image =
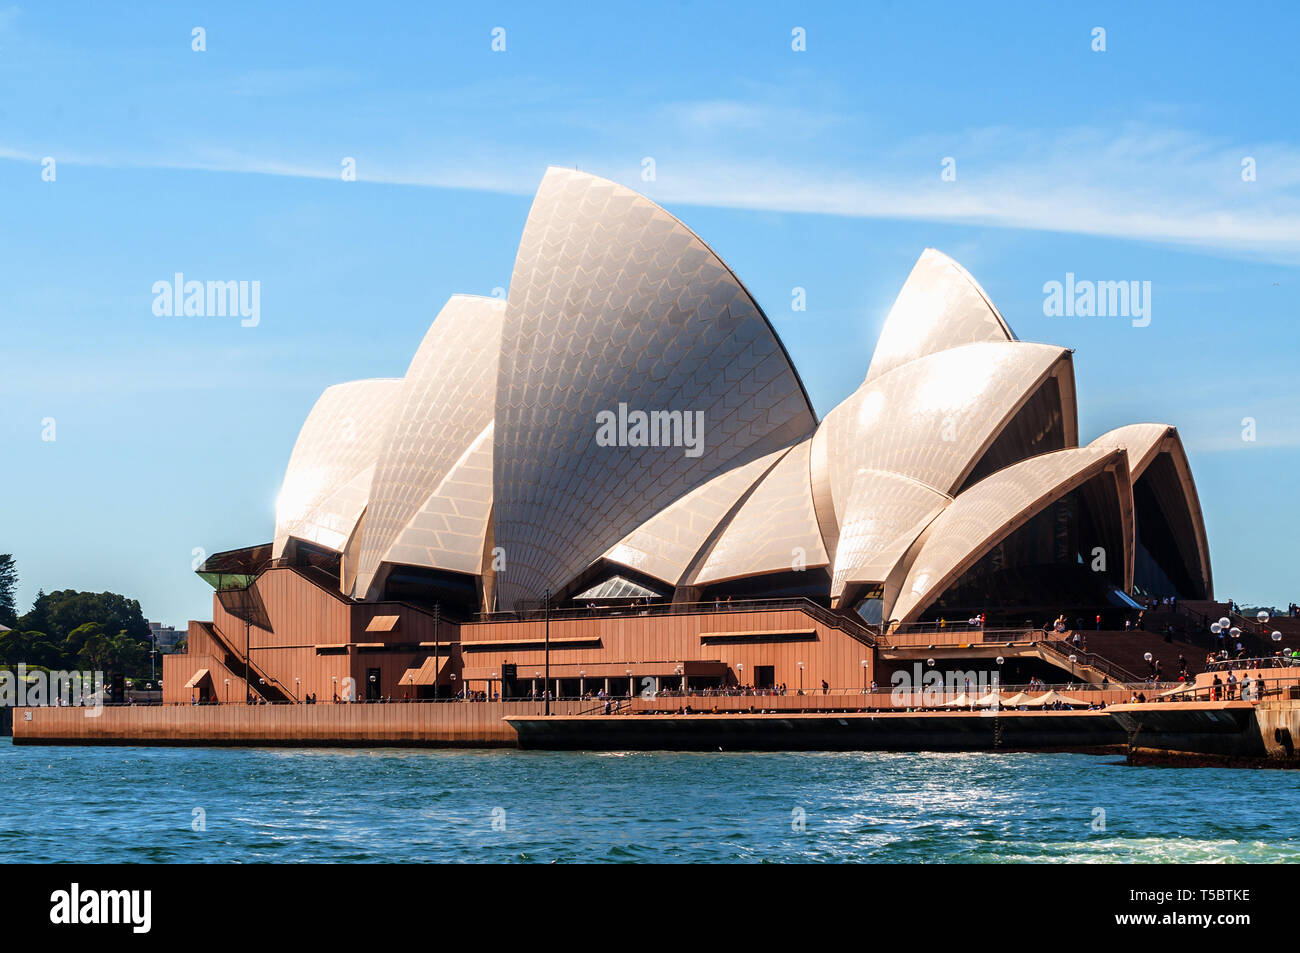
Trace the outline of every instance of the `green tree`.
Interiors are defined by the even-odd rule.
[[[11,554],[0,554],[0,625],[12,628],[17,627],[16,599],[16,592],[18,579],[15,560]]]
[[[147,668],[147,650],[144,645],[123,630],[110,640],[112,656],[111,661],[111,671],[120,672],[128,676],[143,674]]]
[[[29,631],[47,632],[49,628],[49,622],[47,609],[48,597],[42,588],[38,592],[32,608],[28,613],[19,618],[17,627]]]
[[[79,630],[86,630],[77,658],[83,666],[95,671],[103,671],[106,675],[117,674],[131,675],[140,673],[146,657],[144,646],[124,630],[112,636],[106,633],[99,627],[82,626]]]
[[[104,626],[98,622],[87,622],[72,630],[65,639],[63,645],[63,655],[70,661],[80,661],[81,653],[87,641],[94,637],[102,637],[104,633]]]
[[[78,652],[78,660],[81,666],[94,671],[108,671],[111,649],[107,635],[103,632],[102,627],[93,631],[87,632]]]
[[[43,632],[25,632],[27,643],[27,657],[23,660],[30,666],[43,666],[50,669],[64,669],[68,667],[61,641]]]
[[[107,632],[125,631],[129,636],[141,642],[148,641],[150,633],[137,601],[112,592],[94,593],[71,590],[59,590],[48,594],[39,593],[31,611],[20,620],[20,627],[28,630],[38,628],[61,641],[65,640],[73,630],[85,623],[99,622]]]
[[[63,669],[65,657],[61,644],[43,632],[14,630],[6,633],[0,633],[0,663],[11,669],[20,663],[24,663],[30,667],[38,666],[55,669]]]
[[[27,644],[26,633],[16,630],[0,632],[0,665],[11,666],[26,660],[26,654]]]

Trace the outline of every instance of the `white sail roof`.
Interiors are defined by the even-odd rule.
[[[393,561],[389,549],[476,439],[492,421],[504,302],[495,299],[457,294],[448,300],[425,336],[403,380],[392,419],[379,452],[362,537],[358,572],[354,587],[354,595],[376,597],[376,576],[382,564]]]
[[[300,538],[333,550],[341,550],[368,500],[371,473],[399,391],[400,380],[379,379],[357,381],[331,386],[322,393],[303,424],[294,447],[276,503],[276,522],[273,546],[273,558],[282,556],[290,538]]]
[[[711,478],[789,445],[813,432],[815,417],[795,371],[768,321],[739,280],[702,240],[669,213],[626,187],[583,173],[552,168],[541,183],[522,236],[512,278],[502,342],[494,458],[495,541],[506,550],[509,569],[496,580],[502,606],[541,597],[545,589],[556,590],[647,520]],[[623,415],[634,412],[669,414],[681,421],[669,446],[639,444],[636,435],[619,425],[618,446],[602,446],[597,436],[600,413]],[[685,447],[685,414],[702,432]]]

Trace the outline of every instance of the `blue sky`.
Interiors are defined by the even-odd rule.
[[[1207,519],[1218,596],[1280,605],[1300,597],[1295,568],[1300,460],[1300,339],[1295,330],[1300,267],[1300,129],[1295,114],[1297,7],[1286,3],[1188,11],[1185,5],[1009,5],[748,3],[743,17],[721,5],[310,4],[273,10],[241,5],[0,3],[0,548],[19,559],[21,612],[40,588],[111,589],[139,597],[147,617],[172,624],[209,616],[209,589],[191,573],[193,555],[269,540],[278,485],[300,423],[323,388],[340,380],[399,375],[447,295],[505,287],[532,192],[548,164],[579,167],[626,183],[675,211],[723,256],[767,309],[822,415],[862,381],[883,318],[916,257],[929,245],[953,255],[979,279],[1022,339],[1074,346],[1083,440],[1128,421],[1174,422],[1188,447]],[[1065,277],[1152,282],[1152,324],[1140,329],[1124,318],[1044,317],[1043,284]],[[194,278],[261,282],[261,320],[155,317],[151,287],[179,270]],[[792,288],[806,288],[808,311],[791,311]],[[343,157],[355,158],[358,182],[341,180]],[[206,30],[206,51],[192,50],[192,28]],[[505,52],[491,50],[493,28],[505,28]],[[943,158],[956,160],[956,180],[940,179]],[[1092,50],[1094,27],[1105,28],[1106,51]],[[1255,420],[1256,440],[1242,440],[1243,418]],[[790,48],[795,27],[805,30],[806,50]],[[1256,181],[1242,181],[1244,158],[1254,159]],[[44,158],[54,158],[55,181],[42,180]],[[654,158],[655,180],[642,180],[644,158]],[[56,440],[42,440],[45,418],[54,418]]]

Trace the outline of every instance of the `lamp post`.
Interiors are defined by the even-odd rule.
[[[867,677],[868,673],[869,663],[867,659],[862,659],[861,663],[863,683],[863,693],[864,695],[868,694]]]
[[[737,663],[738,677],[738,688],[743,690],[744,682],[743,678],[744,666],[743,662]]]
[[[999,656],[994,660],[997,666],[996,679],[996,683],[994,687],[995,691],[1000,688],[1002,681],[1001,671],[1005,661],[1004,657]]]
[[[337,703],[342,700],[338,697],[337,685],[338,681],[338,676],[334,675],[331,677],[333,689],[333,703]]]
[[[435,603],[434,614],[434,620],[435,650],[434,657],[435,665],[433,689],[433,695],[435,703],[438,699],[438,686],[440,667],[440,603]]]
[[[230,679],[226,677],[225,682],[225,687],[226,703],[229,704],[229,691]]]
[[[797,665],[799,672],[799,677],[800,681],[799,686],[799,694],[803,696],[803,681],[804,661],[797,661]]]
[[[457,677],[455,673],[451,673],[450,678],[452,683],[453,693],[453,699],[458,697],[456,688],[455,686]]]
[[[580,677],[579,696],[580,698],[585,696],[585,670],[579,670]]]
[[[550,647],[549,624],[549,603],[550,591],[548,587],[545,591],[544,606],[545,638],[545,678],[543,688],[545,703],[545,713],[548,717],[551,713],[550,698]]]
[[[370,690],[368,693],[369,696],[373,696],[376,686],[377,680],[375,674],[369,675]],[[367,701],[373,700],[369,697],[368,697]]]
[[[295,676],[295,693],[297,702],[300,702],[302,697],[301,693],[300,684],[300,678]]]
[[[629,667],[625,672],[628,678],[629,689],[628,693],[629,703],[634,695],[634,684],[632,676],[632,671]]]

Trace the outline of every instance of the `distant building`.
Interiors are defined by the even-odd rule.
[[[151,636],[159,651],[165,653],[173,650],[178,642],[185,637],[185,631],[156,622],[149,622]]]

